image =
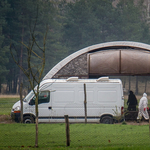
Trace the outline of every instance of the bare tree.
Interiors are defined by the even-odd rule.
[[[27,58],[27,67],[22,66],[19,62],[15,56],[15,52],[18,52],[13,44],[10,45],[10,51],[13,59],[20,69],[21,69],[28,79],[32,90],[33,90],[34,93],[36,98],[35,103],[35,112],[36,116],[35,121],[36,134],[35,141],[35,147],[38,147],[38,99],[40,83],[42,78],[42,74],[44,70],[45,64],[45,48],[46,40],[48,29],[47,27],[46,32],[43,36],[43,43],[42,47],[39,45],[36,39],[35,28],[36,28],[37,18],[36,19],[34,26],[32,31],[30,28],[30,39],[28,45],[27,45],[22,41],[23,42],[19,42],[25,47],[27,51],[26,50]],[[36,87],[34,86],[37,85]]]
[[[21,117],[21,123],[23,123],[23,104],[22,91],[23,83],[20,83],[20,98],[21,110],[21,115],[20,113]]]

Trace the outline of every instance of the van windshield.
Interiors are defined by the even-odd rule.
[[[32,98],[34,94],[33,90],[31,91],[30,92],[24,99],[24,102],[27,102],[32,99]]]

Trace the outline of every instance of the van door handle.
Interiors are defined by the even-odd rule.
[[[48,106],[48,109],[52,109],[51,105],[49,108]]]

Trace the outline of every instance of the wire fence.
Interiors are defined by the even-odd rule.
[[[73,147],[97,147],[118,146],[124,146],[145,145],[150,145],[149,128],[148,126],[134,125],[113,125],[95,124],[91,124],[87,123],[89,124],[69,124],[70,134],[70,146]],[[0,124],[0,128],[1,132],[0,137],[0,147],[30,147],[34,146],[35,140],[35,125],[26,124],[28,125],[26,125],[18,123],[19,124]],[[39,147],[66,147],[66,140],[67,142],[66,135],[65,125],[64,123],[60,124],[56,123],[58,124],[39,124]]]
[[[136,123],[137,111],[128,112],[126,109],[125,122],[111,124],[91,123],[71,123],[69,119],[69,127],[70,147],[92,147],[123,146],[145,145],[150,146],[150,139],[149,122],[147,122],[143,119],[140,123]],[[11,120],[10,115],[12,106],[15,102],[6,101],[0,102],[0,149],[6,148],[21,147],[33,147],[35,143],[35,124],[26,124],[16,123]],[[66,147],[67,143],[66,128],[66,124],[64,123],[39,123],[38,128],[39,126],[38,143],[39,147]],[[65,117],[63,121],[65,122]]]

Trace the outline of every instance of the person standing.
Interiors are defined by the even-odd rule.
[[[136,111],[136,106],[138,103],[137,104],[137,99],[133,92],[131,90],[129,93],[127,104],[128,106],[128,110],[131,111]]]
[[[147,111],[148,110],[150,109],[146,106],[148,105],[147,95],[148,94],[144,93],[142,98],[140,100],[138,110],[139,108],[138,117],[137,115],[137,120],[141,120],[143,115],[144,119],[145,117],[145,120],[149,120],[149,115]]]

